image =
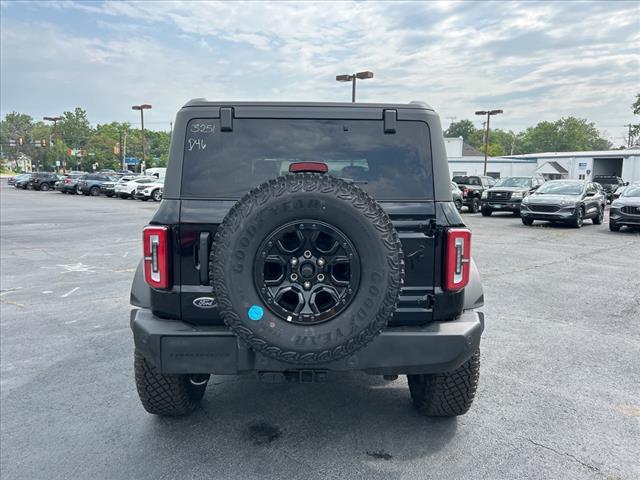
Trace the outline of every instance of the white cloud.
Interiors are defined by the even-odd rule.
[[[543,119],[569,115],[585,116],[617,135],[631,118],[630,104],[640,84],[640,8],[637,3],[429,2],[424,3],[342,2],[120,2],[92,3],[63,1],[54,4],[56,13],[99,21],[96,35],[60,29],[46,22],[48,3],[39,12],[43,23],[2,19],[3,66],[7,55],[16,61],[6,74],[3,68],[2,108],[26,109],[22,105],[42,105],[44,100],[53,108],[56,100],[75,104],[92,103],[91,118],[109,119],[134,101],[154,101],[154,116],[170,119],[176,109],[186,98],[204,96],[217,99],[302,100],[348,100],[349,88],[334,81],[334,75],[365,69],[374,70],[376,77],[359,85],[358,98],[363,101],[408,101],[422,98],[436,107],[444,117],[472,118],[475,108],[496,107],[506,110],[496,126],[519,129]],[[51,97],[36,86],[29,92],[19,75],[42,75],[59,97]],[[124,24],[141,26],[139,30],[120,27]],[[19,5],[4,10],[15,12]]]

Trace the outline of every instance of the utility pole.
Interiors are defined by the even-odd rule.
[[[476,111],[475,114],[478,115],[486,115],[486,125],[484,143],[484,175],[487,176],[487,167],[488,147],[488,143],[490,127],[490,117],[493,115],[502,114],[503,110],[500,109],[496,110]]]
[[[49,144],[49,148],[53,148],[53,137],[55,132],[57,135],[57,122],[63,119],[63,117],[61,116],[45,116],[44,115],[43,120],[48,121],[52,121],[53,123],[53,127],[50,135]],[[56,162],[58,162],[58,157],[56,153]],[[63,167],[62,163],[61,161],[61,167]],[[64,167],[63,172],[65,170]]]
[[[352,103],[355,103],[356,95],[356,79],[370,79],[374,77],[373,72],[369,71],[365,71],[361,72],[355,73],[351,75],[336,75],[336,81],[341,82],[352,82]]]
[[[126,139],[127,135],[126,131],[120,130],[120,145],[121,165],[122,171],[127,170],[126,159]]]
[[[141,173],[143,173],[146,169],[145,143],[144,130],[144,109],[151,109],[153,105],[147,104],[142,104],[140,105],[136,105],[132,106],[132,110],[139,110],[141,115],[141,140],[142,152]]]

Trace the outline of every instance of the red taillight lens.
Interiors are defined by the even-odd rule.
[[[469,280],[471,255],[470,256],[471,244],[471,231],[465,228],[453,228],[446,231],[445,262],[445,270],[444,289],[448,291],[457,291],[463,289],[467,284]]]
[[[167,289],[170,283],[169,274],[169,231],[168,227],[162,226],[148,226],[143,231],[143,245],[145,281],[152,287],[158,289]]]
[[[467,197],[469,190],[467,187],[464,187],[462,191],[462,195],[463,197]]]
[[[289,173],[309,172],[322,173],[328,173],[328,167],[326,163],[320,162],[296,162],[289,165]]]

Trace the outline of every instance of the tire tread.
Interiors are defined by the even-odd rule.
[[[467,362],[458,368],[450,372],[434,374],[408,375],[409,387],[414,405],[418,412],[425,416],[448,417],[463,415],[469,410],[474,399],[479,379],[480,363],[480,352],[478,349]]]
[[[167,416],[182,416],[190,413],[196,408],[204,393],[206,386],[200,387],[191,386],[187,375],[167,375],[159,373],[158,369],[147,361],[140,353],[134,352],[134,369],[137,391],[142,404],[146,411],[152,414]]]

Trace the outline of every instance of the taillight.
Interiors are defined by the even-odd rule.
[[[145,281],[152,287],[158,289],[167,289],[170,283],[169,274],[169,231],[168,227],[162,226],[149,226],[143,229],[143,245]]]
[[[463,197],[467,197],[469,190],[467,187],[464,187],[462,191],[462,195]]]
[[[295,162],[289,165],[289,173],[311,172],[320,173],[328,173],[328,165],[323,162]]]
[[[469,280],[471,255],[470,256],[471,240],[471,231],[465,228],[452,228],[446,231],[445,262],[445,274],[444,289],[450,291],[457,291],[463,289],[467,284]]]

